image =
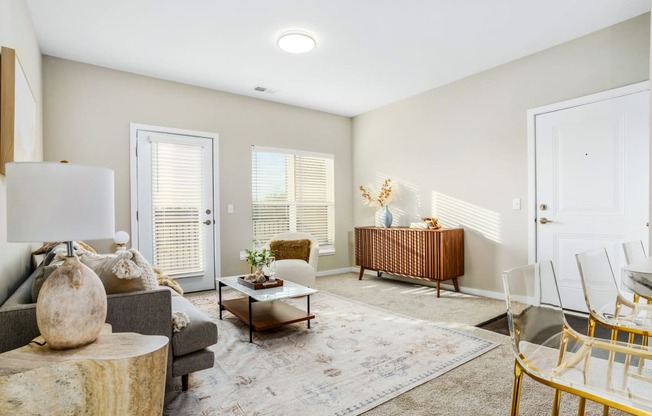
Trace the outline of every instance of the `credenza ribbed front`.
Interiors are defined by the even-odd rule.
[[[355,249],[356,265],[360,266],[360,272],[359,279],[361,280],[365,269],[374,270],[380,274],[384,272],[396,275],[435,281],[437,282],[437,296],[439,297],[440,287],[440,281],[452,279],[456,290],[459,291],[457,277],[464,275],[464,232],[462,228],[433,230],[415,229],[404,227],[381,228],[377,227],[355,227]]]

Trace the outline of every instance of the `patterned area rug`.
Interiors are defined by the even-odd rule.
[[[224,312],[224,320],[219,320],[216,291],[187,295],[188,299],[208,314],[218,325],[218,343],[213,346],[216,358],[214,368],[192,374],[190,381],[190,391],[168,392],[164,415],[226,415],[241,416],[312,415],[357,415],[442,374],[496,347],[495,343],[427,322],[406,317],[327,293],[321,292],[311,297],[311,311],[317,315],[309,330],[305,322],[290,325],[274,330],[254,334],[254,343],[249,344],[247,326],[228,312]],[[305,309],[304,298],[289,300],[293,305]]]

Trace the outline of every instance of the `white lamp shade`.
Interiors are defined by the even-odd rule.
[[[125,244],[129,241],[130,237],[128,233],[124,231],[117,231],[115,234],[114,238],[114,242],[117,244]]]
[[[115,233],[114,220],[114,172],[108,168],[84,166],[72,164],[44,162],[17,162],[6,164],[7,214],[7,240],[16,242],[65,241],[113,238]]]

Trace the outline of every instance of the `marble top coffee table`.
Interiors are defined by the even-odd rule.
[[[307,327],[310,328],[310,320],[315,318],[315,315],[310,313],[310,295],[318,293],[316,290],[285,280],[281,286],[256,290],[247,286],[240,284],[237,276],[216,278],[218,289],[220,316],[221,320],[223,310],[227,310],[249,326],[249,342],[253,342],[253,331],[262,331],[302,321],[307,321]],[[222,289],[225,285],[247,296],[229,300],[222,300]],[[306,297],[306,312],[279,300],[300,297]]]

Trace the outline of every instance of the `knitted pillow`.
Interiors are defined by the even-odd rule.
[[[157,282],[151,267],[148,263],[137,250],[132,249],[113,254],[100,255],[89,253],[85,253],[80,256],[80,261],[94,271],[100,278],[105,288],[107,294],[123,293],[146,290],[154,290],[158,288]]]
[[[309,262],[311,242],[309,239],[300,239],[298,240],[272,240],[270,243],[270,248],[273,252],[275,257],[277,260],[290,259],[299,259]]]
[[[125,255],[116,255],[112,254],[102,255],[98,255],[90,253],[86,253],[80,256],[80,261],[94,271],[98,276],[102,282],[107,294],[124,293],[128,292],[141,291],[145,289],[140,278],[141,272],[139,268]]]

